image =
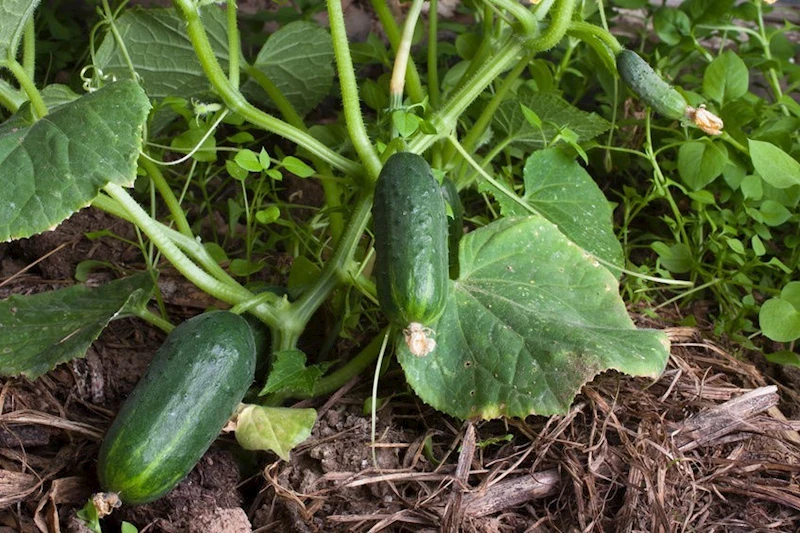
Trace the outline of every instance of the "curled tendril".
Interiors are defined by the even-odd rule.
[[[82,87],[87,92],[93,92],[102,87],[107,82],[113,82],[117,81],[116,76],[111,74],[105,74],[102,69],[98,68],[93,65],[87,65],[80,70],[80,77],[83,82]]]

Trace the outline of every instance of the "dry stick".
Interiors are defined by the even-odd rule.
[[[466,429],[455,473],[455,483],[448,502],[446,506],[442,523],[441,531],[445,533],[457,533],[462,519],[461,513],[462,501],[464,492],[468,487],[468,479],[472,462],[474,457],[476,446],[476,433],[473,423],[467,422]]]
[[[718,406],[704,410],[678,424],[676,429],[671,433],[678,445],[679,451],[686,452],[701,446],[706,445],[731,433],[748,428],[750,418],[775,406],[779,400],[776,385],[758,388],[726,402]]]
[[[503,481],[491,486],[485,490],[471,494],[465,497],[464,508],[465,517],[475,518],[490,515],[532,500],[552,495],[556,493],[560,484],[560,478],[557,469],[551,469]]]

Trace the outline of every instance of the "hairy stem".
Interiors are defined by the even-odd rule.
[[[36,118],[42,118],[48,114],[48,110],[39,91],[36,87],[32,79],[28,76],[26,71],[22,65],[15,59],[10,59],[6,61],[5,65],[11,72],[17,80],[20,86],[24,91],[31,103],[32,108]]]
[[[205,74],[212,86],[228,108],[242,116],[248,122],[287,139],[317,155],[332,166],[351,176],[360,176],[363,172],[363,166],[335,152],[309,134],[260,110],[251,104],[246,99],[230,82],[216,59],[196,6],[192,0],[173,0],[181,10],[187,23],[187,32]]]
[[[240,78],[240,73],[239,69],[241,45],[237,22],[237,4],[236,0],[227,0],[226,14],[227,16],[228,52],[229,56],[228,61],[228,75],[231,86],[235,89],[239,90]]]
[[[190,238],[194,237],[193,233],[187,220],[184,212],[178,200],[163,175],[159,167],[152,161],[146,157],[141,157],[139,163],[148,175],[161,196],[180,232]]]
[[[374,147],[366,131],[362,117],[357,83],[349,49],[349,43],[345,26],[341,0],[328,0],[328,9],[332,39],[341,89],[345,119],[350,137],[355,149],[366,169],[368,178],[373,182],[380,172],[381,164]]]
[[[430,0],[429,22],[427,60],[427,76],[429,99],[430,104],[433,109],[438,109],[440,92],[438,74],[438,15],[437,8],[438,0]]]
[[[104,191],[115,200],[134,222],[138,228],[142,230],[181,274],[202,290],[214,297],[233,305],[255,297],[251,292],[237,284],[224,283],[210,275],[201,269],[183,253],[161,228],[159,223],[151,218],[144,210],[127,192],[123,187],[113,183],[109,183],[104,187]],[[265,304],[253,309],[253,313],[270,326],[281,324],[279,318],[270,307]]]

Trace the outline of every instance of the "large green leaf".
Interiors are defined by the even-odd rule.
[[[23,375],[33,380],[61,363],[84,356],[87,349],[112,319],[129,315],[131,309],[145,304],[149,298],[154,286],[151,275],[147,272],[114,281],[94,289],[78,285],[50,292],[27,296],[14,295],[0,302],[0,375],[8,376]]]
[[[437,346],[427,357],[417,357],[411,354],[404,342],[397,342],[398,358],[412,387],[423,401],[444,412],[460,418],[524,417],[530,414],[547,415],[566,412],[580,388],[599,372],[612,369],[639,376],[656,377],[662,372],[669,354],[669,341],[662,332],[636,329],[628,315],[614,276],[562,235],[555,226],[538,216],[520,218],[503,218],[465,236],[460,247],[461,278],[451,284],[451,291],[444,315],[434,327]]]
[[[151,98],[159,99],[169,96],[179,96],[187,99],[211,94],[210,86],[187,35],[185,22],[173,9],[165,9],[133,9],[125,11],[115,22],[123,44],[145,90]],[[201,9],[202,21],[215,55],[223,69],[227,69],[228,55],[225,12],[213,5]],[[123,78],[131,78],[131,73],[122,50],[110,31],[105,37],[95,56],[95,65],[103,74]]]
[[[334,76],[334,53],[330,35],[327,30],[314,23],[306,21],[295,21],[282,27],[270,36],[255,59],[253,66],[262,72],[289,101],[302,116],[315,107],[330,91]],[[262,101],[266,99],[266,95],[252,80],[244,85],[244,90]]]
[[[527,149],[541,148],[558,133],[559,128],[568,128],[578,135],[578,141],[587,141],[608,130],[611,124],[595,113],[587,113],[573,106],[555,94],[534,92],[527,89],[521,89],[517,97],[504,101],[499,107],[493,118],[493,127],[501,137],[511,139],[512,143]],[[541,130],[531,125],[521,108],[520,103],[533,111],[542,123]]]
[[[52,228],[94,199],[102,187],[111,182],[129,187],[135,179],[136,165],[141,146],[141,133],[150,106],[146,95],[134,81],[114,83],[60,107],[34,124],[26,120],[25,105],[16,116],[0,126],[0,219],[0,242],[29,236]]]
[[[584,249],[613,265],[622,266],[624,261],[622,248],[614,232],[612,221],[612,210],[606,198],[590,175],[574,160],[557,148],[550,148],[533,153],[527,160],[523,171],[524,193],[522,197],[514,199],[487,184],[483,185],[496,197],[504,216],[525,216],[534,211],[558,226],[563,233]]]
[[[26,23],[32,17],[40,0],[2,0],[0,3],[0,66],[6,61],[15,58],[18,46],[23,34]]]

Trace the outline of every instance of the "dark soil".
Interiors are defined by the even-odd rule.
[[[187,532],[296,531],[626,531],[797,531],[800,527],[800,422],[785,419],[798,413],[795,375],[787,368],[754,365],[732,356],[697,330],[672,328],[673,353],[667,372],[655,383],[608,373],[586,386],[567,416],[462,424],[421,405],[407,389],[399,371],[391,371],[381,384],[381,396],[396,395],[379,410],[374,460],[369,417],[363,415],[363,404],[370,395],[370,375],[315,406],[320,414],[312,436],[284,462],[270,454],[243,453],[229,437],[221,437],[186,480],[168,496],[152,504],[118,509],[103,523],[106,531],[117,531],[123,519],[144,531]],[[120,404],[145,369],[164,336],[138,320],[113,321],[84,359],[62,365],[38,380],[5,379],[0,390],[0,531],[81,531],[75,513],[98,488],[94,472],[98,443]],[[138,267],[138,255],[126,243],[108,236],[90,241],[84,233],[104,229],[131,238],[129,227],[91,209],[80,212],[54,232],[0,248],[0,298],[12,293],[31,293],[67,286],[78,263],[89,258],[111,265],[89,279],[96,284]],[[162,279],[172,320],[177,322],[209,306],[209,299],[169,274]],[[733,401],[749,392],[757,396],[744,407]],[[776,382],[780,395],[764,387]],[[642,327],[663,327],[640,319]]]

